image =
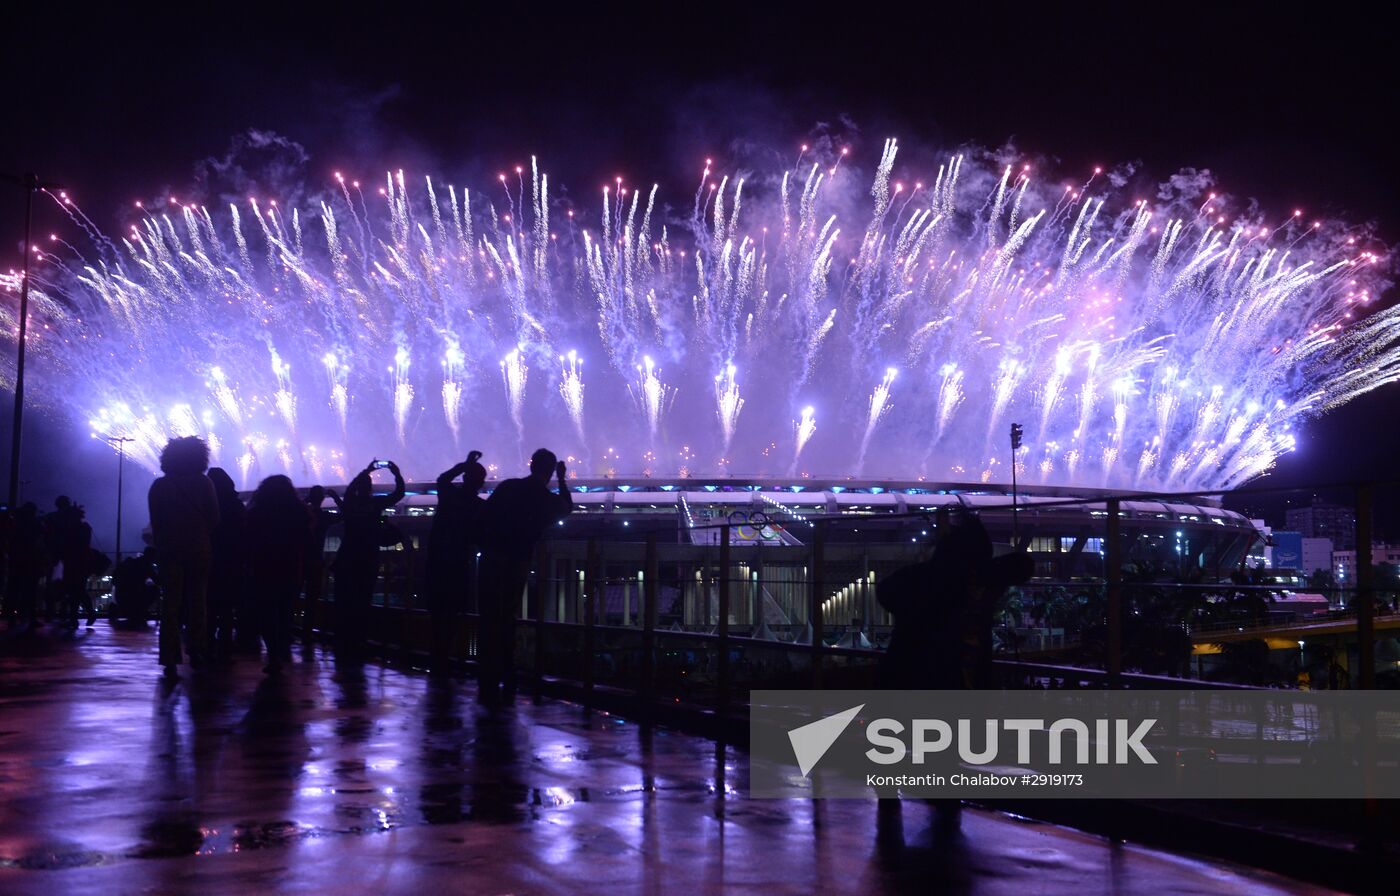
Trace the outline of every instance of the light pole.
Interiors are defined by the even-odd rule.
[[[9,486],[9,506],[14,507],[18,502],[20,482],[20,457],[24,395],[25,362],[30,271],[32,210],[34,193],[39,190],[57,189],[59,185],[40,182],[37,176],[31,173],[21,176],[5,175],[3,179],[23,184],[26,193],[24,252],[22,264],[16,375],[15,382]]]
[[[1012,492],[1013,526],[1013,549],[1019,549],[1018,506],[1016,460],[1017,454],[1022,445],[1023,433],[1023,427],[1016,423],[1011,423],[1010,428],[1011,458]]]
[[[119,564],[121,560],[122,517],[123,499],[124,451],[125,444],[135,440],[130,437],[105,436],[101,439],[117,446],[119,454],[116,519],[115,557],[114,564]]]

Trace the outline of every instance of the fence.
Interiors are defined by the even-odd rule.
[[[516,661],[527,672],[631,691],[648,698],[729,708],[751,687],[871,686],[892,622],[875,597],[883,576],[928,554],[929,543],[845,542],[831,537],[870,518],[845,514],[804,519],[807,544],[734,544],[733,532],[748,523],[720,523],[689,527],[713,533],[678,545],[671,530],[632,528],[629,542],[599,539],[542,541],[518,613]],[[1154,687],[1168,681],[1180,687],[1189,667],[1130,672],[1130,665],[1144,666],[1142,613],[1156,604],[1197,608],[1195,616],[1183,615],[1172,636],[1210,646],[1208,638],[1289,631],[1328,622],[1334,630],[1315,629],[1333,645],[1313,647],[1313,658],[1325,649],[1334,685],[1376,686],[1376,624],[1387,630],[1400,622],[1387,608],[1396,594],[1376,587],[1370,560],[1371,511],[1377,484],[1355,486],[1356,582],[1330,590],[1334,600],[1324,618],[1209,618],[1222,596],[1258,602],[1282,589],[1243,581],[1171,582],[1132,580],[1132,544],[1123,536],[1124,502],[1202,497],[1192,495],[1122,495],[1054,503],[1090,505],[1102,523],[1102,576],[1071,580],[1037,579],[1012,594],[1017,608],[1002,615],[1000,668],[1009,681],[1073,686]],[[419,594],[419,556],[408,550],[386,550],[373,630],[385,644],[419,651],[427,645],[430,622]],[[457,623],[455,651],[468,661],[476,655],[475,594]],[[328,628],[334,608],[324,603],[305,609],[311,626]],[[908,514],[926,530],[948,523],[925,514]],[[1055,612],[1078,614],[1076,626],[1055,625]],[[880,514],[880,521],[897,520],[900,514]],[[1196,659],[1198,674],[1209,652]],[[1299,639],[1299,661],[1308,658]],[[1053,662],[1057,651],[1071,661]]]

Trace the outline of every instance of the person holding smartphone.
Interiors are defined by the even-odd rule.
[[[403,499],[407,487],[399,468],[393,462],[376,459],[352,479],[343,497],[337,501],[343,523],[342,541],[334,562],[337,634],[343,653],[352,657],[362,655],[366,645],[368,616],[373,590],[379,574],[383,513]],[[371,473],[378,469],[388,469],[394,478],[394,489],[386,494],[374,494]]]
[[[464,461],[443,472],[436,480],[437,504],[428,540],[427,563],[427,602],[432,624],[432,670],[436,675],[448,672],[448,663],[457,629],[457,616],[466,600],[471,583],[475,545],[480,543],[487,502],[478,495],[486,480],[487,471],[479,462],[483,452],[472,450]]]

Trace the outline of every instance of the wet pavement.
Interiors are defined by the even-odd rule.
[[[271,679],[251,657],[167,684],[159,677],[154,631],[117,631],[102,622],[94,630],[20,637],[0,630],[0,893],[589,893],[627,894],[877,892],[1181,894],[1306,893],[1320,890],[1265,873],[1150,850],[994,813],[964,811],[961,834],[946,841],[932,833],[930,808],[918,802],[904,805],[904,848],[877,845],[874,801],[753,801],[743,798],[748,772],[744,753],[697,737],[645,727],[569,703],[523,699],[494,711],[475,705],[473,684],[375,665],[339,666],[328,652],[302,653],[283,675]]]

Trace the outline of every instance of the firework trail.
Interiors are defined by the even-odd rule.
[[[289,474],[293,472],[293,461],[291,447],[290,443],[285,439],[279,439],[276,446],[278,459],[284,471]]]
[[[256,468],[258,463],[258,450],[261,446],[261,440],[250,437],[244,440],[244,453],[240,455],[237,462],[240,472],[240,481],[243,488],[249,488],[252,483],[250,476],[252,470]]]
[[[643,363],[636,366],[636,375],[634,380],[629,386],[629,391],[634,401],[641,409],[647,423],[650,442],[655,443],[663,414],[675,396],[675,390],[660,380],[658,370],[652,358],[648,356],[643,358]]]
[[[518,347],[509,352],[501,362],[501,372],[506,391],[510,415],[515,427],[517,442],[523,443],[524,435],[524,398],[529,369],[522,350]]]
[[[281,359],[275,349],[270,349],[272,369],[275,377],[277,386],[274,396],[274,403],[281,418],[289,432],[295,435],[296,431],[296,399],[291,390],[290,365]]]
[[[938,391],[937,404],[937,423],[934,435],[935,443],[942,439],[950,421],[965,397],[962,387],[963,373],[954,362],[942,365],[940,372],[941,380]]]
[[[401,347],[395,354],[394,363],[389,369],[392,376],[393,414],[398,442],[402,446],[407,444],[406,434],[408,417],[411,412],[414,395],[414,387],[409,377],[410,355],[407,349]]]
[[[464,391],[463,382],[465,356],[456,344],[448,344],[443,361],[443,378],[441,393],[444,418],[451,432],[454,446],[460,446],[460,421],[461,405]]]
[[[346,434],[349,402],[348,379],[350,368],[340,360],[335,352],[325,353],[322,360],[330,385],[328,402],[335,415],[342,438]]]
[[[172,407],[167,417],[168,428],[172,433],[180,435],[200,435],[204,433],[205,429],[197,419],[190,405],[182,403]]]
[[[721,454],[727,456],[744,402],[740,395],[736,379],[737,367],[730,363],[722,373],[715,376],[715,391],[717,415],[723,436]]]
[[[301,209],[254,197],[221,210],[172,200],[107,237],[65,196],[51,195],[73,227],[34,254],[31,342],[36,399],[76,411],[95,433],[132,438],[130,456],[153,468],[166,437],[195,432],[234,453],[245,485],[264,468],[339,475],[371,456],[398,453],[410,475],[430,475],[457,456],[464,411],[471,413],[473,444],[507,453],[531,432],[556,432],[566,417],[599,471],[798,473],[978,481],[1005,474],[999,439],[1012,419],[1027,422],[1026,468],[1043,482],[1179,490],[1229,487],[1259,475],[1295,446],[1300,423],[1400,377],[1400,312],[1377,300],[1390,285],[1390,262],[1366,230],[1295,213],[1273,219],[1189,176],[1154,185],[1101,174],[1057,183],[1008,151],[955,155],[931,171],[905,170],[893,139],[860,171],[859,152],[805,148],[791,169],[728,175],[708,159],[691,205],[676,216],[654,185],[641,189],[612,176],[592,214],[573,206],[533,158],[484,192],[389,172],[376,187],[337,174],[327,193]],[[18,274],[0,274],[0,330],[13,339]],[[526,392],[530,359],[561,358],[557,387]],[[498,362],[505,392],[468,397],[467,383]],[[595,352],[608,363],[590,373],[588,430],[584,430],[581,360]],[[441,394],[440,410],[413,404],[427,392]],[[412,357],[442,357],[440,368],[409,364]],[[824,408],[820,434],[808,401]]]
[[[559,390],[574,426],[576,435],[581,443],[586,443],[583,420],[583,408],[584,386],[582,379],[582,361],[575,350],[571,350],[565,355],[561,355],[562,372]]]
[[[869,397],[867,418],[855,464],[856,474],[860,475],[863,469],[866,455],[872,436],[878,423],[889,411],[891,407],[889,402],[893,383],[898,373],[896,369],[892,367],[887,369],[882,380],[875,388]]]
[[[228,383],[226,376],[221,367],[216,366],[210,369],[210,375],[211,383],[209,387],[213,397],[224,414],[235,426],[241,426],[243,421],[243,413],[241,405],[235,393]]]
[[[816,431],[815,410],[812,406],[807,406],[802,409],[800,420],[794,422],[795,446],[792,463],[789,469],[789,475],[796,474],[797,466],[803,449]]]

